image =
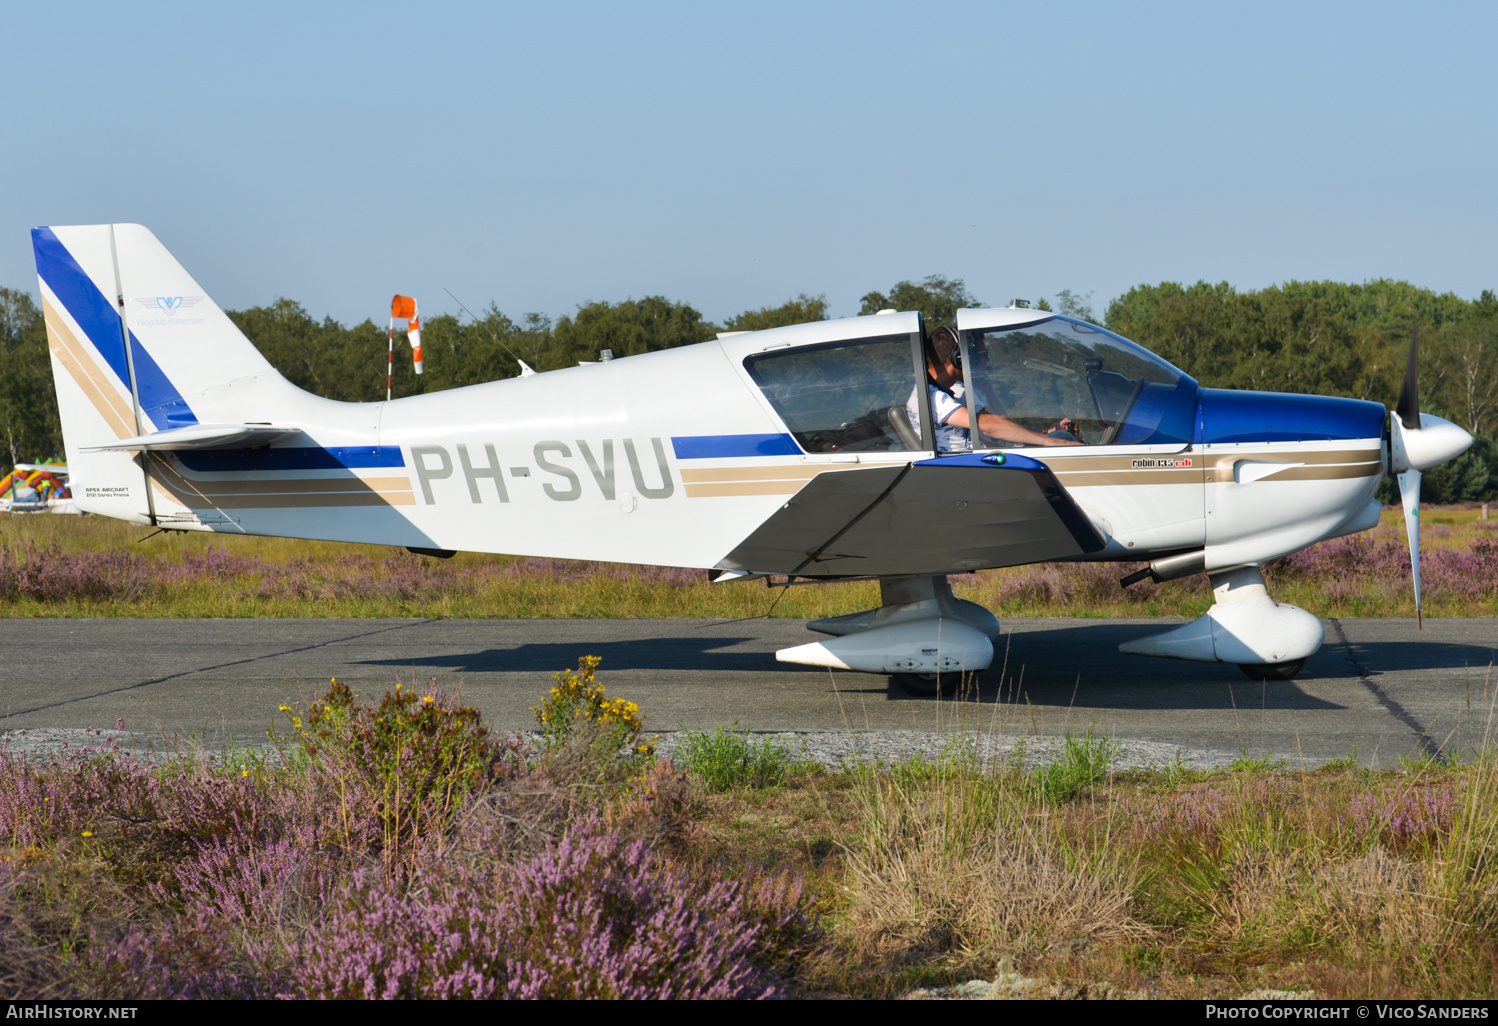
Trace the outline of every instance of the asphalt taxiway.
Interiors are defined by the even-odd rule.
[[[218,744],[230,736],[251,742],[282,723],[276,707],[315,699],[335,675],[364,693],[378,694],[398,681],[455,688],[499,731],[526,730],[555,673],[587,653],[603,658],[598,677],[613,695],[639,702],[654,730],[734,724],[756,731],[979,731],[1008,735],[1059,735],[1091,726],[1111,736],[1200,752],[1272,754],[1315,762],[1352,753],[1376,765],[1480,744],[1498,699],[1498,619],[1429,619],[1420,631],[1411,619],[1326,620],[1327,642],[1293,682],[1252,682],[1235,667],[1119,655],[1117,645],[1179,621],[1099,619],[1004,619],[998,659],[963,702],[908,698],[879,677],[777,664],[774,651],[815,638],[799,620],[709,620],[0,619],[0,729],[113,727],[120,717],[134,730],[192,735]]]

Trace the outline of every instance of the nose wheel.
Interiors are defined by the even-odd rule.
[[[891,679],[907,696],[928,698],[940,696],[947,697],[956,693],[962,682],[963,674],[959,671],[939,673],[901,673],[893,674]]]
[[[1268,664],[1239,664],[1239,668],[1251,679],[1264,681],[1273,680],[1291,680],[1298,674],[1305,664],[1306,659],[1299,659],[1280,663]]]

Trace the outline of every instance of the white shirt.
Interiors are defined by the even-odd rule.
[[[964,387],[961,382],[955,383],[949,392],[928,381],[928,389],[933,410],[937,451],[959,451],[972,449],[970,431],[966,428],[948,425],[947,421],[957,410],[965,409]],[[920,417],[917,402],[918,390],[914,388],[907,406],[907,412],[916,433],[920,433]],[[980,397],[975,405],[980,414],[988,408]]]

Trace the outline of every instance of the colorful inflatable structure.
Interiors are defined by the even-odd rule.
[[[61,461],[36,464],[17,464],[11,472],[0,478],[0,511],[8,513],[34,513],[38,512],[77,513],[70,490],[67,464]]]

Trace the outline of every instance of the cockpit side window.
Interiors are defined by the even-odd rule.
[[[756,354],[745,359],[745,367],[806,453],[813,453],[925,450],[908,410],[916,386],[910,334],[901,334]]]
[[[973,392],[974,402],[1033,430],[1094,445],[1190,442],[1194,425],[1197,387],[1191,378],[1138,345],[1094,325],[1062,317],[1051,317],[1028,325],[964,331],[966,355],[965,386]],[[1006,443],[984,437],[981,447],[1010,447]]]

